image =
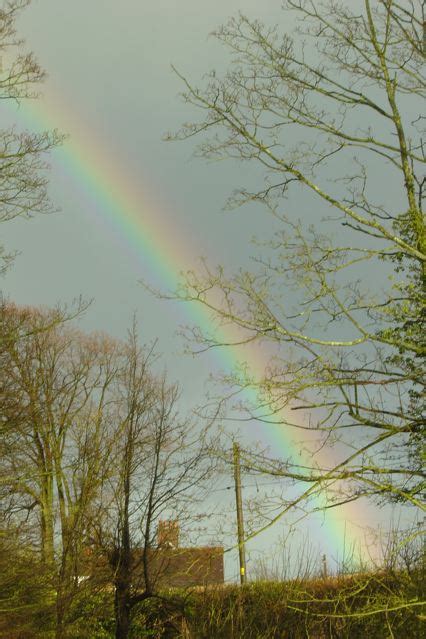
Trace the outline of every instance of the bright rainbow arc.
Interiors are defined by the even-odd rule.
[[[140,261],[143,254],[143,262],[158,273],[160,282],[171,289],[177,284],[179,273],[189,268],[183,256],[190,255],[192,250],[185,244],[184,235],[170,222],[168,233],[161,221],[165,214],[157,210],[146,195],[147,189],[136,186],[128,177],[122,166],[107,159],[113,154],[106,152],[101,143],[95,136],[92,128],[85,127],[83,118],[67,111],[57,98],[52,96],[47,99],[22,104],[17,112],[26,126],[50,129],[55,128],[67,131],[71,120],[73,131],[62,147],[54,153],[59,158],[66,175],[74,180],[78,189],[94,193],[97,208],[109,225],[125,242],[126,247],[130,247]],[[364,537],[360,533],[367,523],[365,514],[356,503],[346,508],[346,519],[344,524],[334,509],[324,512],[323,543],[341,559],[346,545],[346,551],[351,545],[364,546]],[[288,456],[297,457],[299,453],[283,427],[266,426],[268,443],[272,444],[274,449]],[[187,306],[189,319],[207,329],[212,328],[212,321],[206,310],[198,305],[192,304]],[[220,363],[231,367],[238,363],[239,357],[236,346],[220,350]],[[248,363],[257,376],[263,374],[264,364],[259,357],[249,356]],[[319,509],[324,504],[323,497],[319,497],[316,502]],[[223,332],[224,341],[231,341],[232,337]],[[252,391],[250,399],[256,399]],[[306,461],[299,457],[299,463]]]

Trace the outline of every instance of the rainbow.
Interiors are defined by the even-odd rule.
[[[122,241],[127,251],[131,249],[140,263],[151,272],[156,274],[159,283],[170,290],[174,289],[181,273],[192,267],[198,258],[193,247],[188,244],[189,234],[174,227],[172,212],[163,205],[159,208],[154,194],[150,193],[148,188],[129,176],[128,168],[115,159],[114,155],[96,135],[93,123],[88,126],[81,115],[67,109],[57,96],[50,95],[40,100],[22,103],[17,110],[13,106],[14,117],[31,130],[56,128],[70,133],[63,146],[54,152],[55,162],[59,162],[68,180],[72,179],[83,196],[93,198],[96,202],[96,208],[106,223]],[[365,543],[364,529],[368,524],[372,513],[354,503],[341,509],[331,509],[324,512],[321,531],[317,531],[317,540],[321,537],[321,546],[332,556],[342,559],[345,545],[363,547]],[[264,426],[263,437],[276,452],[291,456],[301,464],[305,463],[286,428],[270,425]],[[188,304],[186,308],[190,321],[208,330],[213,330],[212,319],[202,305]],[[216,351],[219,355],[221,364],[230,368],[238,363],[241,354],[236,347],[228,347]],[[252,350],[245,356],[252,371],[259,376],[263,375],[265,363],[260,354]],[[225,329],[221,335],[224,342],[232,342],[232,333]],[[316,497],[316,507],[319,511],[325,503],[324,494]],[[92,207],[86,207],[91,215],[99,215]],[[250,399],[255,400],[254,392],[248,391]],[[325,466],[327,461],[323,456],[322,462]]]

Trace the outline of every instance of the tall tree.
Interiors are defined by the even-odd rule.
[[[98,558],[98,563],[107,562],[110,570],[107,578],[114,586],[115,639],[127,639],[131,628],[133,612],[138,604],[159,595],[159,583],[164,569],[156,559],[156,539],[158,522],[163,517],[173,517],[183,524],[195,516],[195,507],[204,498],[206,487],[206,479],[211,476],[212,464],[208,454],[205,430],[198,428],[187,418],[180,415],[178,410],[179,392],[177,385],[168,383],[164,375],[153,374],[154,348],[141,348],[138,344],[136,328],[133,327],[123,353],[123,364],[117,377],[116,398],[116,421],[114,453],[111,457],[112,472],[99,504],[98,514],[93,520],[94,556]],[[174,605],[163,596],[163,608]]]
[[[235,371],[233,391],[254,388],[259,399],[246,410],[261,422],[273,422],[287,428],[294,425],[323,438],[321,444],[332,448],[336,463],[327,466],[314,458],[310,470],[292,460],[250,460],[257,470],[294,478],[302,488],[292,504],[281,507],[278,517],[299,502],[325,489],[329,506],[369,494],[380,500],[396,500],[422,512],[421,494],[425,478],[421,457],[424,423],[423,408],[426,232],[422,207],[425,186],[422,99],[425,91],[424,6],[423,1],[365,0],[359,3],[285,0],[284,15],[297,18],[296,38],[239,14],[214,34],[232,52],[231,68],[222,78],[212,72],[205,88],[198,88],[181,75],[186,88],[183,99],[200,110],[201,122],[186,125],[174,138],[204,137],[197,151],[206,158],[237,160],[257,164],[263,172],[264,183],[237,191],[230,200],[230,207],[254,201],[265,206],[279,228],[256,256],[258,269],[228,275],[221,266],[188,273],[176,296],[206,307],[221,325],[237,328],[236,345],[260,343],[270,360],[263,376],[257,378],[248,366]],[[225,346],[219,335],[205,333],[196,326],[188,336],[204,349]],[[290,409],[310,416],[307,424],[288,417]]]
[[[9,334],[17,335],[18,329],[26,331],[26,337],[17,340],[7,339],[1,345],[0,353],[1,365],[0,384],[2,403],[1,486],[2,507],[16,527],[25,520],[33,523],[34,536],[33,543],[39,545],[41,557],[52,578],[52,584],[56,591],[57,637],[62,637],[66,613],[78,584],[79,570],[91,506],[105,478],[105,460],[109,458],[111,444],[108,404],[111,400],[109,389],[114,379],[118,352],[118,344],[103,336],[87,336],[53,321],[55,313],[36,309],[20,309],[10,304],[7,319],[3,316]]]

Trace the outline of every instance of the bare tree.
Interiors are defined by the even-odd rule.
[[[117,379],[116,395],[117,399],[116,410],[115,451],[111,459],[114,470],[104,491],[93,526],[93,537],[97,562],[108,562],[110,570],[107,577],[114,584],[115,633],[116,639],[125,639],[129,636],[133,609],[148,598],[158,597],[163,567],[157,559],[155,541],[160,517],[172,517],[183,524],[195,516],[195,506],[199,504],[205,493],[205,480],[211,475],[212,463],[208,456],[205,429],[196,428],[188,418],[180,416],[178,411],[179,391],[177,385],[168,384],[164,375],[155,376],[152,369],[155,356],[153,348],[142,348],[138,345],[136,327],[132,329],[125,349],[123,365]],[[172,600],[163,600],[163,608],[172,605]]]
[[[284,12],[293,12],[298,20],[295,38],[240,15],[214,33],[233,55],[230,69],[222,78],[212,72],[204,88],[198,88],[179,74],[186,88],[184,99],[201,112],[201,122],[185,125],[171,140],[202,136],[198,154],[206,158],[238,160],[259,165],[265,175],[263,184],[237,190],[228,202],[231,207],[250,202],[263,204],[279,226],[272,240],[258,243],[257,270],[228,275],[222,267],[214,268],[205,264],[199,272],[189,272],[175,296],[207,308],[220,325],[238,330],[234,345],[261,344],[269,359],[264,375],[257,377],[247,364],[225,381],[233,384],[232,395],[250,387],[257,393],[257,402],[244,404],[250,418],[300,429],[305,440],[327,449],[336,462],[327,465],[314,455],[310,469],[289,458],[276,461],[260,456],[245,460],[254,470],[292,479],[301,487],[296,498],[282,505],[273,521],[298,504],[325,490],[327,507],[368,495],[380,501],[395,500],[423,512],[421,496],[425,477],[421,457],[424,423],[423,404],[426,234],[422,206],[425,182],[421,100],[424,95],[424,1],[364,0],[354,7],[352,3],[286,0]],[[219,336],[194,327],[189,334],[196,351],[227,346]],[[296,411],[310,418],[299,422]],[[301,212],[309,224],[300,221]]]
[[[36,214],[46,213],[52,210],[47,191],[46,163],[45,158],[47,152],[61,142],[62,138],[57,131],[36,133],[26,131],[18,132],[14,126],[0,129],[0,222],[7,221],[17,217],[29,218]],[[0,11],[0,101],[4,104],[9,101],[18,104],[23,100],[33,99],[37,98],[37,87],[45,79],[45,73],[40,67],[32,53],[23,52],[23,42],[16,35],[15,23],[18,13],[29,5],[30,0],[10,0],[1,2]],[[13,256],[6,253],[4,248],[0,246],[0,265],[2,271],[8,264]]]

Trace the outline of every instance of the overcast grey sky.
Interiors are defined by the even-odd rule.
[[[238,10],[254,15],[271,22],[281,19],[280,2],[269,0],[259,3],[252,0],[208,3],[162,0],[154,3],[126,0],[119,3],[110,0],[61,2],[53,0],[35,0],[23,14],[19,24],[20,31],[48,74],[40,104],[46,103],[46,114],[52,113],[48,102],[59,96],[66,108],[48,116],[49,126],[58,128],[72,137],[81,134],[79,124],[102,144],[102,150],[131,183],[148,187],[164,226],[170,225],[170,233],[178,232],[190,248],[191,258],[208,255],[212,260],[238,265],[245,262],[250,252],[249,239],[264,226],[261,215],[252,209],[232,214],[220,212],[225,200],[234,187],[243,183],[249,169],[231,165],[209,164],[191,157],[192,143],[166,143],[161,140],[166,131],[175,130],[193,114],[176,96],[183,87],[170,68],[172,63],[195,81],[211,68],[225,67],[224,50],[209,35],[210,31]],[[143,324],[145,338],[159,337],[162,350],[174,349],[176,315],[160,309],[162,305],[147,297],[138,284],[138,278],[147,276],[143,254],[136,260],[117,230],[100,222],[93,212],[93,201],[80,182],[72,176],[58,153],[51,156],[51,196],[61,213],[29,223],[18,221],[5,228],[5,244],[22,252],[4,282],[4,289],[20,303],[53,304],[82,294],[95,300],[83,323],[89,328],[99,328],[122,337],[134,308]],[[16,122],[29,123],[17,112]],[[188,311],[183,309],[180,319],[184,321]]]
[[[250,207],[229,214],[220,211],[231,190],[247,181],[252,169],[236,164],[207,163],[191,157],[193,146],[192,142],[171,144],[161,141],[165,132],[177,130],[183,122],[197,116],[177,98],[182,85],[171,69],[171,63],[196,83],[210,68],[223,69],[226,65],[226,51],[208,34],[238,10],[269,23],[291,27],[281,10],[281,0],[217,0],[213,2],[198,0],[74,0],[70,2],[54,0],[34,0],[19,21],[20,32],[48,74],[40,102],[40,111],[57,95],[67,108],[49,117],[48,124],[70,135],[81,135],[80,129],[91,132],[110,161],[136,185],[146,185],[164,226],[180,236],[190,248],[188,266],[200,255],[232,267],[247,264],[251,251],[249,241],[253,235],[270,236],[269,222],[263,211]],[[223,365],[221,360],[208,355],[195,359],[178,357],[182,345],[176,335],[177,325],[191,320],[191,311],[171,303],[159,302],[141,288],[138,279],[153,275],[143,255],[136,255],[115,226],[101,223],[102,209],[93,211],[96,193],[90,193],[55,152],[51,156],[51,196],[60,213],[26,222],[18,219],[2,228],[4,245],[22,252],[2,283],[4,292],[19,303],[53,305],[59,301],[67,302],[80,295],[94,301],[80,324],[86,329],[99,329],[123,338],[134,310],[140,325],[142,338],[147,341],[157,338],[172,380],[179,379],[194,402],[201,401],[204,382],[211,370]],[[17,111],[16,123],[23,126],[29,122]],[[262,431],[263,442],[268,443],[268,434]]]

